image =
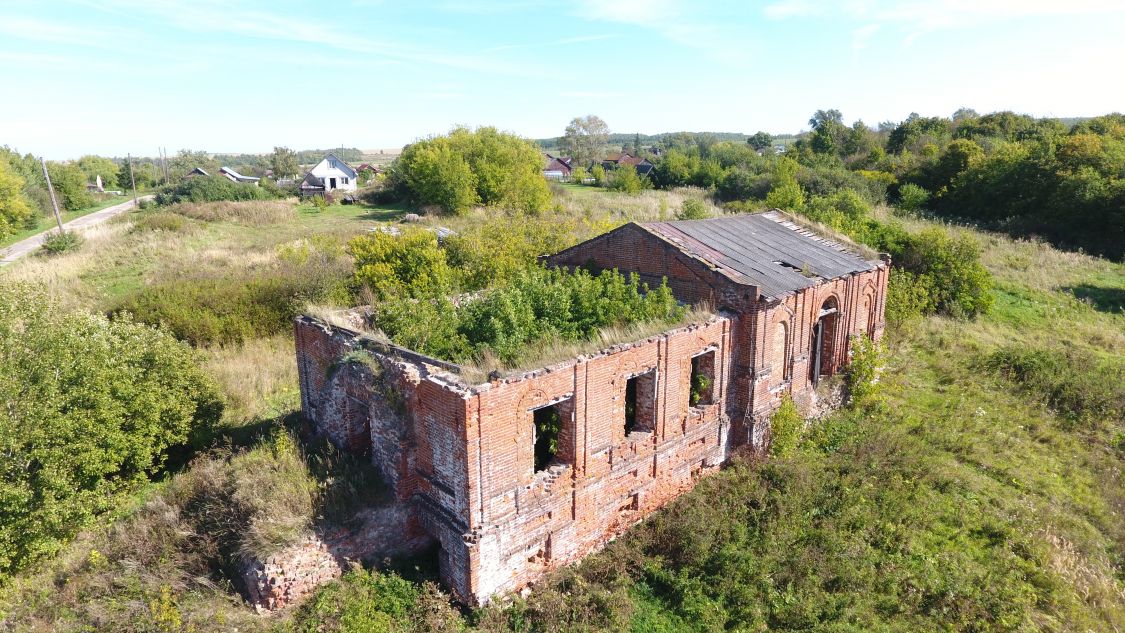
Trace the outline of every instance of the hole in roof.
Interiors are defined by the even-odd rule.
[[[775,260],[773,263],[793,270],[808,278],[820,277],[818,274],[811,270],[811,267],[806,263],[800,267],[790,262],[779,260]]]

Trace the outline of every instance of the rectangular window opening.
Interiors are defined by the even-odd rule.
[[[624,412],[625,416],[624,427],[626,436],[636,431],[649,432],[655,429],[656,399],[656,370],[651,371],[629,378],[626,383]]]
[[[556,464],[566,464],[573,463],[574,426],[573,421],[573,397],[568,397],[551,405],[532,410],[534,459],[534,472],[541,472]]]
[[[715,351],[713,350],[698,355],[692,358],[691,364],[689,405],[693,407],[712,404],[713,400],[715,376]]]

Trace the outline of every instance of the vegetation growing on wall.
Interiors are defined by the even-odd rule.
[[[479,296],[455,304],[443,295],[420,300],[405,298],[384,302],[376,307],[374,324],[401,345],[442,358],[460,362],[492,355],[507,363],[517,363],[530,346],[555,340],[569,342],[588,339],[603,328],[637,323],[674,321],[684,313],[666,285],[651,289],[633,276],[627,277],[613,270],[594,275],[582,270],[571,272],[530,267],[515,274],[506,284],[482,291]]]

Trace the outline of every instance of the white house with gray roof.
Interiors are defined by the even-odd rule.
[[[356,170],[333,154],[328,154],[307,173],[300,183],[300,188],[302,195],[321,195],[334,191],[356,191],[358,175]]]

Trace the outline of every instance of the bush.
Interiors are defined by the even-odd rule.
[[[710,217],[705,201],[694,198],[685,198],[682,204],[680,212],[676,216],[676,220],[687,220],[704,219]]]
[[[940,313],[961,318],[971,318],[990,311],[994,298],[992,292],[992,276],[980,261],[979,245],[971,236],[964,234],[953,237],[940,228],[928,228],[908,239],[897,254],[892,251],[893,262],[917,276],[917,282],[926,288],[929,299],[927,304]]]
[[[885,318],[889,324],[899,325],[914,319],[934,312],[933,302],[927,285],[916,275],[897,267],[892,266],[889,276],[886,302],[885,307]]]
[[[881,402],[881,391],[878,381],[883,355],[881,346],[865,334],[853,339],[852,355],[847,367],[846,380],[848,394],[851,407],[858,409],[868,409],[878,406]]]
[[[84,239],[78,232],[72,231],[56,231],[49,234],[44,240],[41,247],[42,251],[48,255],[53,256],[76,250],[84,243]]]
[[[627,164],[622,164],[612,171],[612,180],[610,188],[631,195],[639,193],[646,188],[646,180],[638,175],[634,166]]]
[[[945,230],[933,227],[912,235],[896,222],[884,223],[869,217],[870,207],[862,197],[846,189],[830,196],[814,196],[802,211],[803,215],[826,225],[878,250],[890,253],[896,272],[892,274],[887,308],[888,318],[901,322],[916,314],[940,313],[961,318],[969,318],[988,312],[993,302],[991,275],[980,261],[979,245],[969,234],[950,236]]]
[[[425,300],[402,299],[383,303],[376,309],[375,324],[398,343],[421,352],[460,362],[491,354],[510,364],[518,361],[529,346],[555,340],[578,341],[587,339],[604,327],[678,319],[684,312],[665,284],[652,290],[631,274],[628,278],[614,270],[594,275],[582,270],[571,272],[533,267],[522,270],[503,285],[486,291],[476,298],[456,306],[443,297]]]
[[[772,456],[779,457],[787,457],[795,450],[805,425],[805,421],[791,398],[788,394],[783,397],[780,407],[770,417],[770,442],[769,451]]]
[[[1084,421],[1099,427],[1107,421],[1120,420],[1125,413],[1125,385],[1120,378],[1125,367],[1119,359],[1102,363],[1088,353],[1077,350],[1052,350],[1014,345],[1008,345],[996,350],[983,359],[983,366],[1021,386],[1025,392],[1040,398],[1059,413],[1074,420]]]
[[[159,471],[171,448],[185,444],[219,421],[222,406],[216,386],[194,365],[190,350],[163,332],[122,319],[114,321],[84,312],[63,313],[43,291],[26,285],[2,285],[0,299],[0,397],[7,405],[0,409],[0,473],[0,574],[6,574],[40,557],[51,554],[98,515],[118,509],[123,494]]]
[[[913,183],[906,183],[899,188],[899,202],[898,206],[905,211],[916,212],[924,208],[930,197],[930,193],[924,188]]]
[[[48,166],[52,184],[61,206],[68,211],[73,211],[85,208],[94,204],[94,199],[87,191],[86,187],[87,181],[85,173],[74,163],[58,163],[50,162]]]
[[[429,582],[421,584],[406,580],[394,573],[357,569],[348,572],[339,580],[326,586],[298,609],[293,625],[285,630],[297,633],[375,633],[405,631],[462,631],[462,624],[458,613],[435,585]]]
[[[204,202],[266,200],[280,197],[281,193],[274,190],[245,183],[236,183],[225,177],[219,176],[196,176],[185,180],[179,184],[166,186],[155,197],[156,203],[161,206],[184,202]]]
[[[144,215],[134,221],[133,227],[132,231],[157,231],[178,232],[182,231],[186,228],[187,224],[184,217],[178,214],[170,212],[158,212]]]
[[[455,283],[454,272],[448,265],[445,252],[440,247],[435,233],[422,228],[409,228],[399,235],[378,231],[354,238],[348,243],[348,249],[355,260],[355,280],[373,291],[379,301],[395,297],[432,297],[447,294],[453,290]]]

